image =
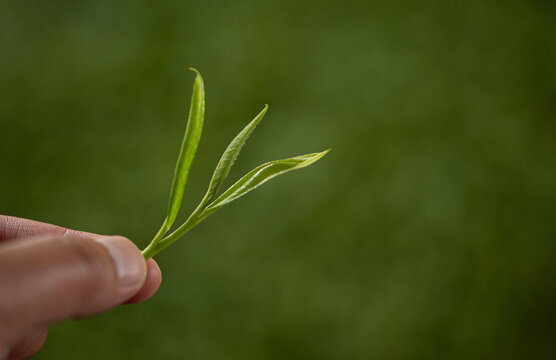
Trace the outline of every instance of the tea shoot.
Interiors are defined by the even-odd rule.
[[[160,229],[151,242],[142,252],[145,259],[150,258],[180,238],[207,217],[231,202],[243,196],[276,176],[309,166],[324,156],[330,150],[271,161],[261,165],[250,171],[229,188],[218,195],[220,188],[232,167],[247,139],[265,115],[268,109],[268,105],[234,138],[222,155],[213,174],[206,193],[200,203],[183,224],[169,234],[168,233],[174,222],[180,209],[190,169],[194,159],[202,133],[205,110],[205,100],[204,83],[201,75],[197,70],[190,68],[196,75],[186,129],[181,148],[176,165],[170,195],[167,214]]]

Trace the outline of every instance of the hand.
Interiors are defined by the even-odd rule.
[[[156,292],[161,282],[161,271],[153,259],[145,261],[139,249],[128,239],[118,236],[105,236],[72,230],[30,220],[0,215],[0,359],[19,359],[28,357],[40,350],[46,340],[47,326],[67,319],[91,316],[103,312],[123,303],[135,303],[146,300]]]

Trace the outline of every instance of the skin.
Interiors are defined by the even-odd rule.
[[[139,249],[129,240],[120,236],[107,236],[67,229],[53,225],[14,217],[0,215],[0,359],[26,359],[41,349],[46,340],[48,326],[69,319],[93,316],[111,309],[121,304],[131,304],[141,302],[151,297],[159,288],[161,281],[161,272],[156,262],[152,259],[145,261]]]

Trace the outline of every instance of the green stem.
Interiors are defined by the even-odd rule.
[[[209,214],[203,214],[204,207],[200,205],[189,217],[182,226],[181,226],[172,233],[166,237],[160,240],[159,236],[160,232],[142,252],[145,259],[149,259],[168,246],[180,238],[184,235],[190,230],[204,219]]]
[[[159,250],[157,250],[157,243],[153,240],[146,248],[142,250],[142,254],[145,259],[146,260],[153,257]]]
[[[155,251],[157,246],[157,245],[168,230],[168,218],[166,218],[163,223],[163,224],[158,232],[153,239],[149,244],[143,251],[142,249],[142,254],[146,260],[152,257],[157,251]]]

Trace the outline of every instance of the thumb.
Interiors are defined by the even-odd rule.
[[[127,300],[140,290],[146,278],[146,263],[139,250],[130,240],[119,236],[88,239],[53,235],[44,237],[24,239],[7,243],[0,246],[0,340],[5,330],[13,334],[17,328],[27,328],[33,325],[46,325],[70,318],[89,316],[106,310]]]

